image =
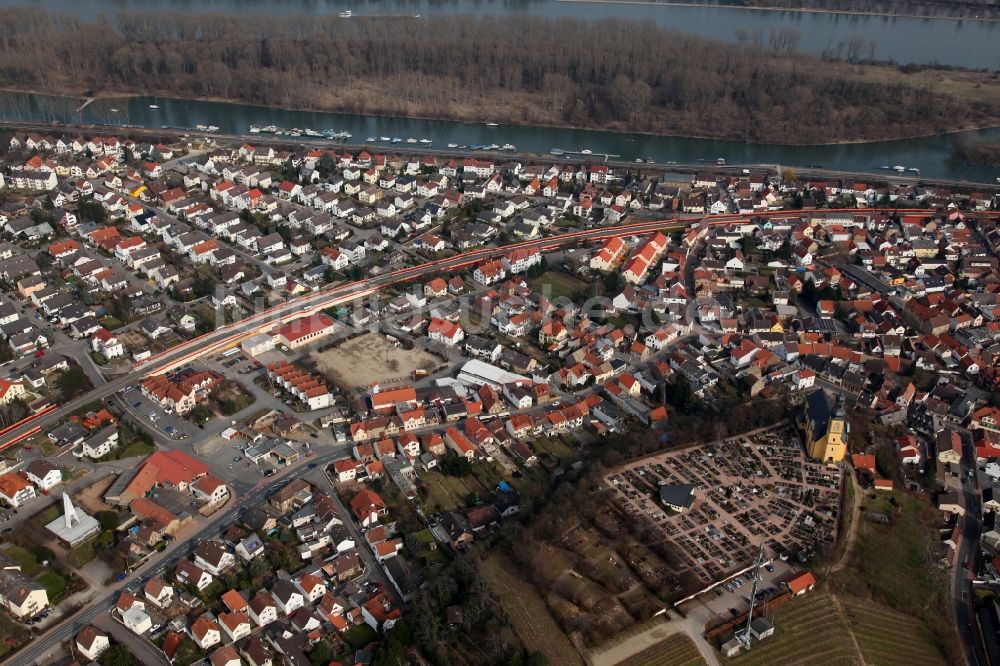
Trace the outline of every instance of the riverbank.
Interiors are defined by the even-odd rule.
[[[64,127],[89,126],[104,132],[128,133],[139,127],[155,133],[167,128],[198,135],[195,126],[218,126],[218,136],[229,135],[254,144],[275,140],[294,147],[340,145],[342,150],[363,148],[381,153],[476,155],[504,161],[520,156],[531,161],[563,162],[573,158],[589,164],[604,162],[606,153],[614,161],[635,165],[638,161],[668,168],[672,165],[695,165],[698,169],[715,168],[717,160],[724,158],[727,164],[748,166],[764,164],[811,172],[820,168],[835,172],[870,172],[883,179],[889,166],[902,165],[921,177],[994,184],[1000,173],[996,168],[969,166],[953,158],[953,144],[956,138],[977,142],[1000,142],[1000,128],[928,136],[906,140],[798,146],[688,138],[528,125],[489,126],[483,123],[409,119],[397,117],[295,111],[235,103],[156,97],[109,98],[102,96],[77,114],[78,98],[59,98],[19,93],[0,95],[0,117],[13,126],[34,121],[42,133],[59,134],[79,131]],[[296,137],[249,133],[250,126],[303,129],[303,136]],[[325,141],[305,133],[306,128],[354,135],[347,142]]]
[[[864,139],[803,143],[782,142],[778,141],[765,143],[708,135],[661,133],[616,127],[613,123],[602,127],[581,126],[565,123],[521,122],[517,119],[506,119],[497,115],[473,117],[448,117],[413,114],[400,115],[374,112],[352,112],[320,107],[249,104],[259,109],[283,111],[293,113],[326,113],[391,121],[404,120],[459,123],[472,126],[477,126],[502,120],[499,125],[514,128],[538,127],[563,130],[598,130],[620,134],[627,141],[631,137],[660,137],[709,141],[739,141],[749,146],[760,145],[793,147],[798,148],[844,146],[860,146],[935,137],[952,136],[1000,128],[1000,120],[986,124],[915,134],[884,139]],[[162,98],[184,102],[201,102],[218,104],[248,106],[246,102],[236,99],[201,96],[176,96],[167,91],[151,91],[144,93],[121,91],[107,91],[97,92],[88,97],[81,92],[64,89],[59,92],[0,87],[0,93],[9,93],[60,98],[70,104],[83,103],[75,108],[77,112],[98,102],[110,103],[115,100],[126,100],[142,97]],[[204,124],[214,123],[215,119],[207,119]]]
[[[416,23],[402,33],[376,21],[294,18],[267,21],[258,17],[187,16],[170,14],[151,19],[134,15],[118,16],[119,26],[65,26],[53,17],[48,27],[38,18],[40,38],[28,41],[17,30],[0,28],[0,57],[11,61],[0,73],[0,84],[62,94],[82,94],[84,86],[103,95],[141,91],[165,96],[363,115],[599,130],[637,134],[804,146],[902,139],[1000,124],[1000,82],[984,72],[917,70],[823,60],[793,52],[781,54],[756,44],[733,45],[629,21],[589,22],[456,17]],[[152,61],[142,66],[119,67],[107,53],[129,48],[133,41],[149,44]],[[74,57],[81,63],[75,76],[63,64]],[[190,53],[199,53],[199,61],[187,67],[183,64]],[[438,45],[442,34],[454,35],[444,49]],[[518,49],[518,43],[545,45],[536,49]],[[243,39],[248,31],[261,36],[259,41]],[[847,49],[845,57],[854,61],[857,49]]]
[[[553,0],[560,3],[579,4],[638,5],[642,6],[722,8],[735,10],[826,15],[841,15],[908,19],[927,20],[942,20],[958,22],[968,21],[973,22],[1000,23],[1000,18],[978,17],[964,17],[902,13],[841,9],[833,9],[787,6],[769,6],[708,3],[694,1],[690,2],[675,1],[661,2],[650,0]]]
[[[0,131],[49,132],[57,128],[77,134],[139,138],[167,143],[195,136],[218,142],[250,142],[256,145],[268,145],[277,150],[295,150],[306,145],[320,149],[351,152],[363,150],[378,151],[387,149],[396,154],[454,159],[474,158],[500,161],[516,159],[529,163],[557,162],[577,166],[585,166],[595,163],[591,156],[581,155],[556,157],[544,151],[519,150],[510,152],[473,150],[467,148],[447,149],[402,144],[389,146],[357,142],[333,142],[321,139],[312,139],[307,145],[299,139],[269,135],[210,133],[133,126],[125,127],[99,126],[83,124],[55,124],[50,123],[0,120]],[[962,188],[996,188],[995,178],[976,180],[957,178],[929,177],[880,169],[836,169],[819,166],[806,166],[759,161],[732,162],[721,165],[706,162],[680,162],[648,164],[640,168],[651,173],[664,171],[694,173],[708,169],[716,173],[742,174],[744,169],[777,173],[790,168],[800,177],[814,180],[829,179],[846,179],[865,180],[874,184],[882,183],[935,185]],[[633,169],[639,166],[627,160],[598,160],[612,168]]]
[[[955,143],[954,148],[955,157],[967,164],[975,166],[1000,167],[1000,142],[990,143],[980,143],[962,139],[958,139]]]

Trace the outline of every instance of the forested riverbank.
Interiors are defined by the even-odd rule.
[[[862,64],[863,54],[855,49],[850,62],[823,60],[797,53],[798,36],[787,31],[733,45],[627,21],[590,22],[556,19],[447,17],[343,20],[336,17],[263,17],[124,13],[105,21],[88,22],[29,8],[0,11],[0,86],[67,94],[133,92],[219,99],[294,108],[474,121],[555,125],[792,144],[903,138],[1000,122],[1000,85],[992,75],[980,72],[949,72],[947,89],[931,84],[932,70],[905,73],[893,67]]]
[[[964,140],[960,140],[955,142],[954,151],[954,156],[968,164],[978,166],[1000,166],[1000,142],[975,142]]]

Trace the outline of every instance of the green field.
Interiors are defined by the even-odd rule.
[[[895,664],[902,666],[913,664],[946,664],[946,659],[938,644],[932,639],[927,626],[916,618],[854,598],[843,598],[842,603],[848,622],[867,663],[889,666]]]
[[[774,621],[776,628],[774,635],[760,642],[755,642],[750,652],[744,652],[731,661],[742,666],[757,664],[764,666],[796,666],[861,663],[860,655],[854,646],[848,625],[831,595],[812,593],[788,603],[779,610]]]
[[[781,607],[774,618],[776,630],[773,636],[755,643],[749,652],[744,652],[731,661],[741,666],[748,664],[802,666],[833,664],[876,664],[880,666],[916,664],[927,665],[947,663],[940,648],[931,636],[930,628],[919,619],[897,612],[867,600],[848,596],[835,597],[828,594],[810,593]]]
[[[538,452],[547,452],[555,458],[562,464],[566,464],[574,461],[579,460],[580,456],[573,451],[570,447],[558,438],[540,437],[532,441],[532,447]]]
[[[67,586],[65,579],[53,570],[47,570],[40,574],[37,579],[45,588],[50,602],[60,599],[65,591]]]
[[[588,283],[580,279],[565,273],[549,270],[538,277],[528,280],[528,285],[532,290],[544,295],[548,295],[552,298],[557,297],[570,297],[574,294],[588,287]]]
[[[582,663],[579,654],[554,620],[537,590],[527,582],[510,561],[501,555],[494,555],[482,562],[481,571],[490,588],[499,598],[502,606],[510,618],[514,630],[528,651],[542,653],[550,665],[568,666]]]
[[[948,579],[941,569],[929,563],[944,554],[945,549],[935,530],[938,514],[926,499],[897,491],[892,493],[868,493],[861,499],[864,507],[893,516],[891,525],[881,525],[862,519],[858,529],[857,539],[848,566],[832,575],[830,579],[831,589],[843,597],[871,597],[891,608],[914,617],[932,620],[949,601]]]
[[[657,644],[621,662],[617,666],[703,666],[706,662],[691,639],[685,634],[677,633]]]
[[[35,556],[27,550],[14,544],[8,544],[6,548],[1,552],[22,567],[21,568],[22,572],[29,576],[35,576],[42,571],[42,567]]]

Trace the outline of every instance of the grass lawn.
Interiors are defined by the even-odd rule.
[[[701,666],[706,663],[693,642],[686,634],[677,633],[657,644],[621,662],[618,666]]]
[[[38,581],[45,587],[50,603],[54,601],[58,601],[67,588],[67,584],[64,578],[53,570],[47,570],[37,576]]]
[[[109,315],[101,320],[101,324],[107,329],[112,330],[122,327],[124,324],[121,320],[113,316]]]
[[[538,451],[543,451],[547,452],[557,459],[562,465],[579,459],[572,449],[563,442],[557,438],[540,437],[532,442],[532,446]]]
[[[550,297],[570,297],[574,294],[588,287],[588,283],[578,278],[562,272],[550,270],[538,277],[528,280],[529,287],[534,291]]]
[[[876,497],[876,506],[893,516],[891,524],[883,525],[862,520],[850,562],[847,567],[832,576],[830,581],[834,591],[864,598],[871,596],[898,611],[920,618],[930,619],[938,616],[949,602],[948,578],[945,572],[935,565],[936,558],[943,553],[944,547],[940,542],[935,528],[940,515],[928,501],[903,492],[893,492],[892,496],[898,504],[898,515],[889,511],[888,498]],[[866,494],[862,501],[867,505],[871,502]]]
[[[143,456],[151,454],[157,449],[154,444],[148,443],[138,439],[137,439],[120,449],[120,458],[126,458],[138,456]]]
[[[20,565],[22,572],[29,576],[35,576],[42,571],[42,566],[31,552],[15,544],[10,544],[1,552]]]
[[[502,606],[510,618],[515,632],[530,652],[541,652],[550,664],[564,666],[581,663],[581,658],[571,642],[556,623],[538,592],[524,577],[509,560],[495,553],[482,563],[481,572],[490,587],[499,598]]]
[[[54,503],[48,506],[34,515],[32,519],[39,527],[43,527],[62,515],[62,511],[59,504]]]
[[[428,495],[425,507],[431,510],[436,509],[442,511],[449,511],[459,507],[464,506],[464,497],[453,495],[449,485],[444,482],[445,475],[432,470],[422,475],[421,479]]]
[[[360,624],[352,627],[343,633],[343,638],[352,649],[356,650],[360,649],[375,639],[377,636],[376,632],[366,624]]]
[[[96,555],[93,543],[93,538],[77,546],[70,551],[68,558],[70,563],[75,567],[81,567],[93,560]]]

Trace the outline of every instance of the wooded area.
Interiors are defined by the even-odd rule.
[[[1000,7],[989,0],[918,0],[912,1],[890,0],[747,0],[747,5],[757,7],[791,8],[815,11],[859,12],[892,15],[938,17],[946,17],[995,20],[1000,11]]]
[[[959,140],[954,143],[953,152],[955,157],[971,165],[984,166],[1000,166],[1000,142],[976,142],[965,140]]]
[[[997,84],[986,81],[981,97],[965,100],[912,82],[896,69],[875,78],[866,66],[847,62],[864,60],[865,45],[842,52],[843,63],[797,54],[798,35],[783,33],[731,45],[635,22],[457,16],[428,19],[405,18],[271,17],[129,13],[91,23],[24,7],[0,11],[0,86],[60,93],[136,92],[223,99],[295,108],[515,123],[550,124],[787,143],[897,138],[997,122],[999,105],[984,93]]]

